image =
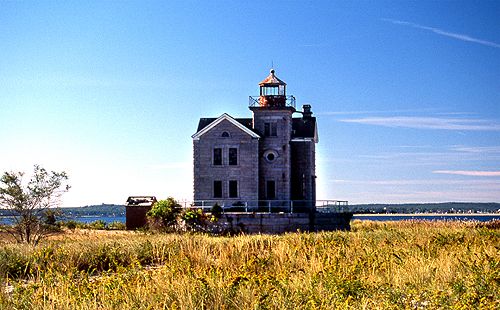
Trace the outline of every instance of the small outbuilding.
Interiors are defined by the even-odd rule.
[[[127,200],[125,205],[126,209],[126,228],[129,230],[140,228],[146,226],[147,222],[146,214],[157,201],[156,196],[129,196]]]

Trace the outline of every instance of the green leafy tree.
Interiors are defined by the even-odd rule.
[[[46,211],[59,206],[62,194],[68,191],[70,187],[67,183],[68,177],[65,172],[50,172],[35,164],[33,174],[29,181],[24,181],[24,172],[5,172],[0,179],[0,208],[9,209],[14,217],[14,224],[6,230],[19,242],[23,243],[36,244],[47,235],[53,232],[53,226],[45,223]]]
[[[179,216],[181,212],[181,206],[173,197],[169,197],[164,200],[157,201],[148,212],[147,215],[149,219],[149,223],[154,227],[163,230],[170,230],[175,229],[177,222]]]

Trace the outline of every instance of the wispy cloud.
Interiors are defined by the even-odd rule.
[[[487,46],[496,48],[500,48],[500,44],[490,41],[480,39],[472,37],[468,35],[464,34],[450,32],[442,29],[426,26],[425,26],[410,22],[391,19],[384,18],[380,20],[399,25],[407,26],[419,29],[430,31],[436,34],[444,36],[463,41],[475,43]]]
[[[343,115],[353,115],[372,114],[370,115],[377,114],[402,114],[415,113],[420,112],[418,113],[427,112],[432,112],[436,110],[434,109],[401,109],[399,110],[368,110],[346,111],[332,111],[318,112],[315,114],[320,115],[328,116]]]
[[[372,186],[416,186],[420,185],[433,186],[471,186],[469,187],[479,186],[484,189],[497,189],[500,184],[500,180],[494,179],[477,179],[473,181],[469,179],[467,180],[460,180],[438,179],[414,179],[392,180],[357,180],[335,179],[331,179],[328,182],[340,184],[371,185]]]
[[[433,173],[438,174],[445,174],[458,175],[469,176],[490,177],[500,177],[500,171],[484,171],[464,170],[435,170],[437,171],[433,171]]]
[[[500,146],[471,146],[455,145],[450,147],[451,150],[458,152],[470,153],[479,154],[500,154]]]
[[[489,120],[478,119],[454,118],[425,117],[405,116],[399,116],[397,117],[369,117],[346,119],[340,120],[343,122],[355,123],[391,127],[422,129],[460,130],[467,131],[500,131],[500,123]]]

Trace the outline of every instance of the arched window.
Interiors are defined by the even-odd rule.
[[[221,136],[221,137],[226,138],[230,137],[230,134],[226,131],[224,131]]]

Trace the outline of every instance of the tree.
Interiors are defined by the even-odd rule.
[[[68,177],[65,172],[50,172],[35,164],[33,175],[28,182],[23,181],[24,172],[5,172],[0,180],[0,208],[10,209],[14,218],[14,224],[7,230],[18,242],[27,243],[35,245],[42,239],[53,231],[50,226],[43,221],[46,211],[59,206],[62,194],[68,191],[70,187],[67,183]]]

